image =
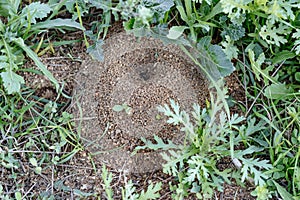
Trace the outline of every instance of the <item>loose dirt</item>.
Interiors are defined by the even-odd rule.
[[[77,78],[79,85],[75,88],[74,99],[80,103],[83,115],[82,129],[81,136],[92,142],[88,149],[92,152],[109,152],[99,154],[95,157],[116,170],[121,172],[142,173],[151,172],[160,169],[163,161],[158,151],[138,153],[134,156],[130,155],[135,147],[141,144],[140,138],[152,139],[154,134],[162,137],[162,139],[168,140],[178,143],[183,140],[184,134],[179,131],[176,127],[168,125],[165,118],[157,119],[157,117],[163,114],[158,112],[157,107],[164,104],[169,104],[169,100],[173,99],[180,104],[181,107],[187,111],[191,110],[193,103],[198,103],[203,106],[208,95],[208,83],[191,61],[186,58],[181,50],[175,46],[171,45],[165,46],[160,41],[153,39],[143,38],[139,41],[131,35],[124,33],[119,33],[109,38],[103,47],[105,58],[104,62],[100,62],[89,60],[83,63]],[[112,109],[115,105],[127,105],[130,109],[130,113],[126,113],[125,111],[117,112]],[[78,108],[74,115],[79,117]]]

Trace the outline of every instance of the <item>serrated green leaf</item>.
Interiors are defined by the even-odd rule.
[[[280,46],[280,44],[285,44],[287,41],[287,39],[285,39],[285,36],[290,34],[291,31],[289,27],[280,23],[278,27],[277,26],[271,23],[267,22],[267,25],[262,26],[261,30],[260,30],[259,34],[262,38],[264,40],[269,44],[274,44],[278,46]]]
[[[241,170],[242,174],[241,182],[242,180],[242,182],[246,180],[248,178],[252,176],[250,175],[254,176],[254,181],[255,185],[259,185],[261,186],[265,184],[265,180],[269,178],[270,175],[268,174],[263,173],[263,169],[264,171],[267,170],[272,169],[272,165],[268,163],[270,161],[266,160],[262,160],[251,158],[247,158],[239,157],[239,158],[242,162],[243,166]]]
[[[239,50],[238,49],[234,44],[234,43],[228,35],[225,36],[225,41],[223,41],[222,40],[221,45],[225,48],[224,51],[227,56],[227,58],[231,60],[233,58],[238,58],[238,54]]]
[[[156,142],[156,144],[151,142],[150,140],[146,140],[145,138],[141,138],[141,139],[145,144],[144,146],[140,146],[136,147],[133,153],[134,154],[139,150],[143,149],[147,149],[148,148],[154,150],[159,150],[157,149],[165,150],[174,149],[178,149],[179,147],[170,140],[168,140],[168,143],[165,143],[161,138],[156,135],[154,135],[154,138]]]
[[[264,89],[264,94],[267,98],[274,99],[281,99],[286,97],[294,91],[292,89],[288,89],[285,84],[281,83],[276,83],[278,84],[272,84],[266,87],[265,91]]]
[[[163,183],[159,182],[154,185],[153,184],[152,182],[147,188],[147,191],[146,192],[143,190],[140,195],[138,199],[139,200],[149,200],[147,199],[151,200],[159,198],[160,196],[159,192],[162,188],[161,189],[162,184]]]
[[[272,78],[269,74],[271,70],[272,71],[274,67],[273,66],[269,66],[264,69],[262,69],[262,65],[265,61],[265,54],[263,53],[260,54],[256,60],[255,57],[254,52],[250,49],[249,49],[248,53],[251,64],[252,69],[255,75],[256,79],[260,81],[262,76],[263,79],[265,84],[268,85],[269,83],[269,81],[273,83],[277,83],[276,82],[273,77]]]
[[[265,148],[261,147],[254,146],[253,145],[244,150],[239,151],[241,152],[235,153],[236,157],[239,157],[254,153],[255,152],[260,152],[264,150],[264,149]]]
[[[270,4],[269,5],[269,9],[265,10],[268,15],[268,20],[269,20],[271,24],[275,24],[276,22],[291,19],[293,22],[295,18],[294,12],[292,9],[296,8],[300,8],[300,4],[299,1],[295,0],[287,0],[283,1],[281,0],[279,1],[274,1],[274,3]]]
[[[168,35],[166,36],[170,39],[175,39],[173,40],[177,39],[183,34],[184,30],[188,28],[189,27],[183,26],[173,26],[169,31]]]
[[[295,47],[295,51],[298,56],[300,53],[300,29],[296,29],[296,31],[297,32],[293,33],[292,37],[295,38],[295,44],[294,42]]]
[[[9,72],[1,72],[0,75],[2,79],[4,87],[7,91],[8,94],[11,94],[20,92],[21,84],[23,84],[25,83],[24,78],[12,71],[7,71]]]
[[[27,20],[31,22],[32,24],[36,24],[36,19],[42,19],[46,17],[52,11],[51,7],[47,4],[42,3],[38,2],[33,2],[28,5],[22,10],[22,14],[27,16]]]

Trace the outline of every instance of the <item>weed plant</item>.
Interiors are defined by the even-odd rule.
[[[69,160],[79,151],[82,150],[79,135],[73,131],[74,122],[72,122],[72,115],[66,112],[59,114],[58,110],[62,105],[55,101],[51,101],[37,97],[29,90],[22,90],[21,95],[12,96],[7,94],[2,90],[0,96],[0,116],[1,114],[0,125],[1,136],[0,145],[0,157],[2,172],[6,178],[1,180],[0,187],[1,187],[0,194],[1,199],[10,199],[8,194],[9,190],[13,189],[15,198],[21,195],[22,198],[35,198],[38,196],[29,190],[26,193],[26,197],[22,192],[25,186],[29,188],[32,186],[24,185],[20,180],[26,180],[27,173],[34,173],[42,176],[45,171],[54,165],[63,163]]]

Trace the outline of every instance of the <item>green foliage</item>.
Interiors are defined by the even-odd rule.
[[[102,173],[101,175],[102,179],[104,182],[105,191],[107,196],[106,196],[108,200],[113,200],[113,191],[111,187],[112,177],[112,173],[109,173],[105,165],[103,165],[102,168]]]
[[[291,88],[287,88],[285,84],[277,83],[279,84],[272,84],[265,88],[264,94],[267,98],[272,99],[292,98],[297,94],[293,94],[293,90]]]
[[[50,79],[58,91],[59,85],[53,76],[42,63],[34,52],[30,48],[27,44],[27,40],[33,36],[52,28],[63,30],[65,28],[78,28],[82,29],[77,22],[66,19],[54,19],[48,18],[44,20],[50,13],[53,9],[50,5],[38,2],[31,3],[22,8],[19,1],[11,1],[5,0],[0,2],[0,16],[5,17],[0,20],[0,58],[1,64],[0,71],[1,78],[0,80],[8,94],[19,93],[22,84],[24,84],[24,79],[19,75],[16,72],[24,62],[24,54],[30,57],[36,64],[38,68],[42,71],[44,75]]]
[[[122,200],[133,200],[131,199],[140,200],[148,200],[156,199],[160,197],[160,195],[158,192],[162,189],[161,186],[162,185],[160,182],[153,185],[153,183],[149,183],[151,184],[147,187],[147,191],[144,191],[144,190],[140,193],[136,193],[136,189],[133,185],[132,181],[131,180],[124,186],[126,187],[122,188]]]
[[[209,37],[204,37],[198,42],[197,47],[202,54],[203,55],[198,57],[198,58],[203,67],[204,65],[207,71],[208,70],[210,75],[212,76],[214,80],[218,80],[223,77],[225,77],[231,74],[235,69],[235,68],[222,49],[219,45],[212,45],[211,42],[211,38]]]
[[[22,91],[21,95],[8,95],[2,90],[0,90],[0,132],[1,136],[0,145],[0,167],[11,175],[6,177],[7,184],[11,184],[22,178],[23,174],[21,166],[20,157],[22,157],[22,162],[28,163],[28,170],[41,175],[51,165],[61,164],[68,161],[79,151],[83,149],[78,134],[72,131],[74,125],[72,116],[66,112],[62,115],[57,111],[64,105],[44,99],[33,100],[34,95],[32,91]],[[14,185],[16,191],[22,191],[21,195],[25,195],[20,185]],[[26,193],[28,198],[34,194]],[[9,194],[7,190],[2,195]]]
[[[245,149],[237,151],[233,151],[235,145],[242,143],[250,142],[250,136],[255,137],[255,135],[261,131],[262,127],[254,125],[255,121],[251,119],[247,128],[239,125],[245,118],[234,115],[229,118],[223,113],[220,98],[215,101],[211,101],[213,110],[200,109],[199,105],[194,105],[194,109],[191,114],[192,118],[185,111],[181,111],[179,105],[172,100],[170,101],[171,107],[167,105],[159,106],[158,110],[169,117],[167,122],[174,125],[181,125],[181,131],[185,133],[185,139],[183,144],[177,144],[177,148],[171,147],[176,150],[170,150],[161,154],[167,163],[163,165],[163,172],[178,178],[178,184],[171,187],[176,193],[175,198],[182,199],[186,197],[190,193],[194,193],[199,198],[209,199],[213,197],[215,190],[223,191],[223,183],[230,183],[229,179],[233,170],[229,168],[224,170],[219,170],[217,166],[217,161],[229,155],[234,160],[240,162],[240,174],[234,178],[239,178],[241,182],[252,179],[254,180],[254,184],[261,187],[265,185],[267,180],[270,176],[264,173],[264,170],[268,170],[272,169],[272,165],[268,164],[268,160],[264,160],[260,158],[251,157],[255,153],[265,149],[262,147],[252,145]],[[170,144],[161,144],[164,142],[156,137],[157,145],[146,141],[145,146],[136,148],[139,149],[149,148],[155,150],[162,149],[166,150]],[[229,142],[227,135],[232,134]],[[247,135],[247,137],[241,137],[241,135]]]
[[[285,44],[287,41],[287,39],[285,39],[286,34],[292,31],[290,31],[288,26],[281,24],[277,27],[272,24],[270,22],[265,25],[262,26],[260,31],[259,34],[262,38],[264,40],[269,44],[274,44],[278,46],[282,45],[280,44]]]
[[[130,115],[132,112],[132,108],[126,104],[125,103],[121,105],[114,105],[112,109],[112,110],[116,112],[120,112],[124,110],[126,113],[126,114]]]
[[[228,36],[231,40],[236,41],[237,41],[243,37],[245,36],[245,29],[240,23],[239,25],[235,24],[231,24],[227,27],[225,27],[221,34],[221,36],[225,37]]]
[[[83,16],[94,17],[101,20],[90,22],[91,30],[85,31],[84,36],[88,36],[94,44],[90,45],[85,38],[88,53],[98,60],[104,59],[102,47],[112,22],[122,19],[125,30],[139,37],[148,36],[160,39],[167,44],[176,44],[206,73],[217,91],[217,95],[211,95],[212,100],[209,110],[202,109],[197,105],[191,113],[183,112],[177,103],[171,100],[171,107],[162,106],[158,109],[169,117],[168,123],[180,126],[186,137],[182,144],[175,144],[170,141],[165,141],[154,135],[154,142],[142,139],[146,146],[136,148],[136,151],[143,149],[164,150],[163,157],[167,162],[164,166],[164,172],[176,177],[178,182],[170,187],[174,199],[183,199],[191,193],[198,198],[211,198],[216,190],[222,191],[224,183],[233,178],[240,182],[248,181],[257,187],[251,194],[259,199],[279,198],[286,199],[300,199],[299,137],[300,120],[299,87],[300,34],[299,13],[300,3],[296,0],[192,0],[159,0],[117,1],[111,0],[99,1],[71,0],[65,1],[51,0],[47,3],[35,2],[27,4],[19,0],[15,1],[1,0],[0,5],[0,92],[0,130],[2,137],[0,144],[0,165],[11,172],[11,179],[18,180],[20,166],[18,148],[27,152],[23,155],[28,162],[31,170],[38,174],[43,173],[44,166],[66,162],[77,152],[82,149],[78,135],[71,131],[74,125],[71,114],[66,112],[58,113],[61,106],[58,102],[45,100],[31,100],[32,94],[21,95],[24,91],[24,79],[18,73],[27,58],[32,59],[43,74],[59,89],[59,84],[31,48],[31,43],[37,43],[36,37],[52,28],[60,31],[77,29],[83,30]],[[230,74],[236,69],[245,90],[246,101],[240,106],[246,113],[247,119],[229,114],[226,91],[218,80]],[[128,181],[122,191],[122,199],[152,199],[160,197],[161,183],[150,184],[147,190],[138,193],[132,182]],[[112,200],[112,175],[103,165],[102,176],[107,197]],[[67,187],[58,181],[53,186],[59,191],[71,192],[83,198],[95,195]],[[219,159],[229,157],[238,169],[220,170],[217,165]],[[130,114],[130,107],[123,105],[115,105],[112,109],[118,112],[124,111]],[[17,189],[10,195],[16,199],[22,199],[23,191]],[[58,18],[57,14],[67,12],[72,13],[72,19]],[[10,199],[3,187],[0,184],[0,198]],[[90,12],[92,7],[102,10],[96,14]],[[68,153],[62,151],[69,145],[72,150]],[[47,195],[42,198],[55,198]],[[13,96],[6,95],[20,93]],[[77,18],[80,23],[74,22]]]
[[[165,150],[174,149],[178,148],[178,146],[174,144],[173,143],[170,139],[167,144],[159,137],[155,135],[154,136],[155,143],[152,143],[152,142],[145,139],[146,138],[141,138],[141,139],[145,144],[145,146],[140,146],[136,147],[134,152],[132,153],[134,154],[139,150],[149,148],[155,150],[162,149],[160,150]]]

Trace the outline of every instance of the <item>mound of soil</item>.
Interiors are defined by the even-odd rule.
[[[87,139],[89,144],[88,149],[95,154],[97,159],[120,172],[143,173],[155,171],[161,168],[163,161],[158,151],[138,152],[135,156],[131,155],[135,147],[142,144],[140,138],[152,139],[154,134],[178,144],[183,141],[184,133],[180,132],[178,127],[168,125],[165,118],[161,118],[157,109],[158,105],[169,104],[171,98],[180,104],[181,108],[187,111],[191,110],[193,103],[197,103],[203,106],[208,95],[208,83],[200,72],[178,47],[171,45],[166,46],[156,39],[143,38],[138,41],[131,35],[124,33],[119,33],[106,40],[104,47],[104,62],[90,60],[84,61],[77,77],[78,84],[74,91],[74,99],[80,103],[83,114],[81,136]],[[124,105],[129,108],[129,112],[122,111],[117,112],[112,109],[116,105]],[[79,118],[79,109],[75,109],[74,114]]]
[[[121,199],[121,188],[131,179],[138,193],[149,185],[149,180],[153,183],[162,182],[161,199],[171,199],[171,192],[168,184],[176,180],[172,177],[163,173],[161,169],[162,160],[158,152],[148,151],[140,151],[134,156],[130,156],[133,150],[137,145],[142,145],[141,136],[151,140],[155,134],[166,140],[171,140],[175,143],[180,143],[184,133],[179,132],[179,127],[168,125],[162,114],[157,111],[157,105],[169,104],[169,98],[173,99],[180,104],[181,108],[190,111],[192,103],[198,103],[204,107],[206,98],[209,98],[207,82],[200,72],[178,47],[171,45],[166,46],[154,39],[144,38],[138,41],[132,36],[113,30],[112,35],[105,42],[104,49],[105,61],[100,62],[87,58],[84,45],[78,44],[58,48],[55,55],[46,55],[41,58],[43,62],[59,81],[66,81],[65,87],[67,95],[73,93],[73,103],[66,103],[66,111],[74,110],[75,120],[82,120],[82,123],[78,123],[82,137],[86,140],[85,144],[87,148],[83,151],[79,152],[69,161],[63,164],[53,165],[43,169],[42,174],[37,174],[29,167],[30,163],[22,163],[23,168],[18,169],[23,176],[16,181],[23,186],[23,191],[30,196],[53,194],[56,199],[75,199],[79,197],[78,191],[89,194],[89,199],[95,199],[100,196],[102,200],[106,199],[101,172],[102,164],[106,164],[113,175],[112,187],[114,191],[114,199]],[[57,95],[50,82],[42,75],[23,74],[29,85],[37,88],[37,96],[56,100]],[[215,192],[217,199],[254,199],[250,195],[251,188],[242,188],[233,182],[229,185],[225,184],[223,192]],[[229,93],[235,101],[244,102],[245,93],[235,73],[226,79],[229,89]],[[0,182],[9,192],[14,190],[16,182],[9,179],[10,175],[6,169],[0,169],[1,175]],[[115,112],[112,108],[116,105],[125,105],[130,108],[130,112]],[[81,35],[68,35],[68,39],[76,39]],[[90,151],[94,155],[92,161],[89,155]],[[226,168],[230,160],[221,166]],[[80,105],[80,109],[76,107],[78,101]],[[28,62],[29,67],[33,65]],[[68,57],[69,53],[73,57]],[[80,68],[81,59],[83,61]],[[188,199],[196,199],[192,197]]]

